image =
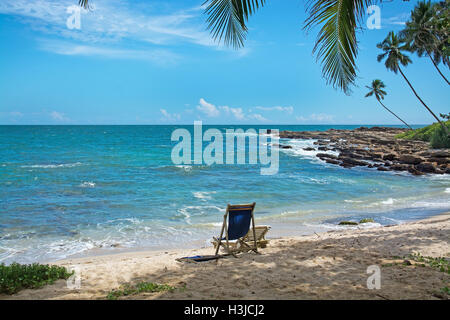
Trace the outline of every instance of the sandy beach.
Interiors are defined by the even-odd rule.
[[[450,274],[411,260],[405,265],[403,257],[413,253],[419,253],[423,256],[440,257],[450,257],[450,213],[443,214],[423,220],[392,226],[332,231],[308,236],[271,239],[268,246],[260,250],[260,254],[250,253],[240,254],[238,258],[228,257],[217,261],[197,263],[179,263],[176,258],[201,254],[212,254],[212,247],[188,250],[132,252],[59,261],[54,264],[70,267],[77,266],[81,276],[81,288],[70,290],[64,280],[37,290],[24,290],[12,296],[1,295],[0,299],[105,299],[108,292],[125,284],[133,284],[143,281],[172,285],[176,290],[156,293],[147,293],[122,297],[128,299],[445,299],[449,296],[442,293],[441,288],[450,285]],[[367,267],[375,264],[381,268],[381,289],[367,289]]]

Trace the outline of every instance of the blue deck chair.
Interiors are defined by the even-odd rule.
[[[250,204],[240,205],[232,205],[228,204],[224,218],[221,232],[219,238],[213,238],[217,245],[215,255],[217,256],[221,246],[225,249],[226,253],[235,255],[235,253],[242,251],[253,251],[257,253],[257,244],[255,230],[254,214],[253,213],[255,207],[255,203]],[[254,244],[253,246],[242,240],[248,233],[250,229],[250,223],[252,224]],[[235,246],[230,246],[230,241],[235,241]]]

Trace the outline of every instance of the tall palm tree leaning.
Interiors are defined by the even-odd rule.
[[[375,79],[374,81],[373,79],[371,86],[366,86],[370,91],[364,96],[367,97],[374,95],[377,100],[382,106],[383,107],[392,114],[403,123],[411,130],[413,129],[404,121],[392,111],[383,104],[381,100],[383,100],[385,95],[387,95],[387,94],[383,89],[385,88],[385,84],[380,80],[379,79]]]
[[[416,91],[404,74],[400,66],[407,66],[411,61],[409,57],[401,52],[405,50],[409,47],[402,42],[398,36],[393,32],[391,31],[385,39],[380,43],[376,47],[384,51],[384,53],[378,55],[377,59],[380,63],[385,57],[385,65],[387,69],[393,71],[396,75],[398,71],[405,80],[415,95],[422,104],[432,115],[441,125],[445,133],[448,134],[447,127],[443,123],[424,102],[417,93]]]
[[[363,18],[369,5],[374,4],[378,0],[307,0],[308,17],[305,21],[304,29],[309,30],[315,26],[321,26],[314,49],[318,60],[320,59],[322,64],[322,73],[328,84],[332,84],[334,88],[340,89],[347,94],[351,93],[351,88],[355,83],[357,69],[356,64],[356,59],[358,48],[356,36],[356,29],[363,24]],[[207,23],[212,35],[215,40],[222,41],[227,45],[236,48],[243,47],[248,29],[246,25],[248,18],[265,5],[266,0],[203,0],[207,17]],[[90,0],[78,0],[79,4],[85,8],[89,7]]]
[[[439,44],[443,41],[448,41],[448,33],[446,37],[443,32],[439,32],[441,28],[437,28],[435,21],[438,17],[430,1],[420,1],[411,13],[410,20],[406,22],[406,28],[400,32],[400,36],[407,42],[409,51],[417,53],[420,58],[425,54],[429,57],[434,66],[443,79],[450,85],[449,81],[440,70],[437,64],[442,56],[444,55],[439,48]],[[434,53],[434,58],[432,57],[432,53]]]

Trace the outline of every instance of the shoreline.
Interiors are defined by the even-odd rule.
[[[400,219],[392,224],[384,224],[377,222],[377,217],[373,223],[360,224],[356,226],[340,226],[327,221],[331,220],[335,221],[360,220],[350,216],[341,216],[335,215],[323,217],[319,220],[314,222],[310,221],[305,222],[301,217],[293,216],[289,216],[283,221],[278,221],[283,214],[289,214],[290,210],[273,216],[269,216],[263,218],[256,216],[256,225],[266,225],[271,226],[271,230],[267,234],[266,238],[270,240],[275,240],[285,238],[308,236],[329,232],[337,232],[349,230],[355,230],[383,227],[390,225],[399,225],[431,218],[447,212],[447,209],[437,209],[423,214],[418,218],[414,218]],[[212,232],[209,238],[201,240],[195,240],[171,246],[163,245],[156,246],[126,247],[120,247],[94,248],[62,258],[41,261],[38,263],[49,264],[57,264],[64,261],[75,260],[120,254],[130,254],[144,252],[160,252],[184,250],[199,250],[211,247],[210,239],[217,234]],[[395,212],[402,209],[394,209],[394,210],[380,212],[385,215],[389,212]],[[374,218],[374,214],[363,214],[364,217]],[[220,228],[218,228],[216,233],[220,232]]]
[[[348,158],[363,160],[376,156],[358,145],[370,136],[370,146],[380,150],[379,156],[390,155],[397,146],[391,143],[392,134],[404,130],[392,128],[387,133],[375,127],[369,129],[361,127],[352,129],[330,129],[326,131],[280,131],[282,136],[290,137],[289,145],[279,145],[285,166],[279,177],[283,179],[254,176],[251,170],[236,169],[237,179],[221,167],[204,169],[193,166],[183,167],[161,164],[165,169],[161,171],[146,161],[138,166],[130,166],[125,160],[119,167],[125,172],[134,171],[129,177],[124,174],[116,175],[108,169],[108,163],[91,164],[88,160],[74,160],[50,156],[51,161],[26,161],[18,163],[10,169],[35,179],[22,185],[8,180],[5,198],[12,199],[4,218],[8,226],[0,237],[0,258],[7,264],[14,262],[24,263],[56,261],[62,259],[143,250],[165,250],[180,246],[201,247],[213,234],[225,205],[231,199],[239,203],[248,195],[263,215],[257,217],[258,224],[271,224],[275,220],[278,225],[269,234],[269,238],[278,230],[285,235],[309,234],[322,229],[320,223],[333,224],[337,219],[372,218],[383,225],[396,220],[408,220],[409,213],[415,219],[421,217],[418,210],[432,214],[440,210],[450,210],[447,199],[450,191],[447,174],[427,173],[415,178],[414,186],[410,184],[413,174],[407,171],[377,172],[379,167],[357,166],[336,166],[329,155],[339,153],[339,161],[348,163]],[[33,197],[33,216],[20,206],[25,203],[19,194],[28,190]],[[242,192],[240,174],[256,185],[250,189],[252,193]],[[171,193],[158,194],[160,181],[170,184]],[[215,181],[224,177],[232,179],[229,186],[215,186]],[[188,188],[184,188],[184,181],[191,183],[196,176],[206,178]],[[169,213],[157,203],[163,200],[173,203]],[[435,158],[444,164],[450,159],[446,156]],[[304,139],[317,141],[302,145]],[[407,146],[398,146],[399,150],[412,149]],[[38,227],[43,219],[43,233]],[[109,175],[110,182],[101,177]],[[348,143],[340,141],[347,136]],[[431,160],[424,154],[423,159]],[[393,213],[399,212],[398,219]]]
[[[81,276],[81,288],[77,290],[67,289],[65,281],[61,280],[54,284],[37,290],[26,289],[13,296],[0,295],[0,299],[105,299],[108,292],[124,284],[145,281],[168,284],[183,289],[172,292],[149,293],[126,297],[133,299],[376,299],[384,298],[391,299],[441,299],[438,290],[450,281],[448,274],[427,267],[405,266],[400,264],[382,268],[383,280],[381,290],[367,290],[366,285],[366,268],[370,265],[382,265],[396,260],[395,256],[402,257],[417,251],[424,256],[449,257],[450,212],[444,212],[426,219],[403,223],[398,225],[358,229],[334,230],[305,236],[283,237],[270,240],[267,248],[261,249],[259,255],[247,253],[235,258],[222,259],[217,262],[191,263],[179,263],[174,259],[185,256],[212,254],[212,246],[188,249],[128,252],[81,258],[60,260],[52,263],[68,267],[78,266]]]

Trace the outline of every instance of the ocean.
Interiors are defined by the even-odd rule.
[[[0,263],[16,263],[46,262],[71,257],[118,252],[128,250],[167,249],[208,245],[212,237],[218,235],[226,205],[256,202],[255,217],[257,224],[273,226],[268,236],[298,235],[348,227],[336,226],[340,220],[357,220],[371,217],[376,221],[365,226],[394,224],[430,216],[450,209],[450,175],[413,176],[403,172],[382,172],[367,168],[346,169],[326,163],[315,157],[315,151],[304,151],[305,147],[313,145],[314,140],[296,140],[282,139],[279,143],[293,147],[279,150],[279,172],[273,175],[260,175],[260,164],[189,165],[173,163],[171,159],[172,148],[177,142],[171,142],[171,134],[177,128],[185,128],[192,132],[193,126],[0,126]],[[352,129],[360,126],[242,126],[218,125],[203,127],[224,130],[229,128],[256,129],[266,128],[284,130],[326,130],[330,128]]]

